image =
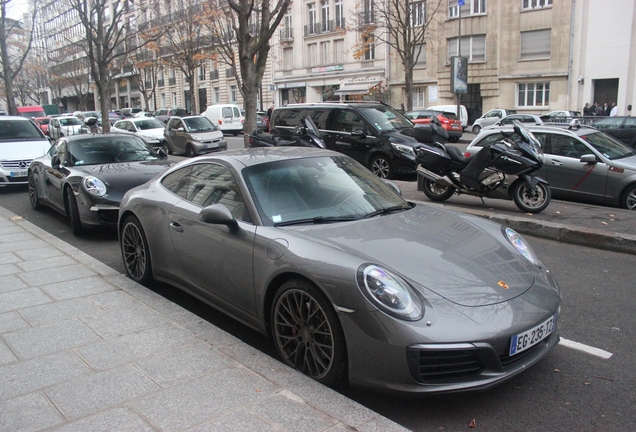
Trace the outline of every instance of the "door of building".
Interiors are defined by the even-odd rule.
[[[617,102],[619,79],[615,78],[616,79],[601,79],[593,80],[594,92],[594,96],[593,100],[601,104],[602,105],[607,103],[609,107],[613,103]]]

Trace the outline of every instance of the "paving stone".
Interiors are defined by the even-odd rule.
[[[23,242],[27,243],[36,240],[36,237],[30,233],[24,231],[24,230],[20,230],[13,233],[4,234],[0,234],[0,244],[2,243]]]
[[[62,383],[85,374],[93,372],[78,356],[69,351],[64,351],[49,356],[7,365],[0,367],[0,400],[11,398]]]
[[[67,418],[76,419],[93,414],[145,395],[159,389],[159,387],[129,364],[122,367],[83,377],[45,390],[46,394]]]
[[[280,432],[282,429],[273,426],[262,419],[258,418],[243,409],[239,411],[236,411],[224,416],[217,420],[206,423],[205,424],[188,429],[187,432],[220,432],[224,431],[241,432],[270,432],[275,431]]]
[[[39,326],[74,317],[78,317],[101,311],[100,307],[86,298],[72,298],[74,299],[65,300],[24,309],[20,310],[20,315],[25,319],[33,326]]]
[[[214,419],[221,414],[267,397],[276,392],[277,388],[257,375],[243,368],[238,367],[223,370],[144,398],[130,403],[134,408],[154,425],[163,431],[177,431],[201,424]]]
[[[24,320],[21,316],[14,312],[10,312],[8,313],[0,314],[0,335],[8,333],[25,328],[29,327],[28,323]]]
[[[13,291],[25,288],[27,285],[15,275],[9,275],[5,276],[0,276],[0,293],[5,292]]]
[[[0,265],[0,276],[4,276],[19,273],[22,271],[18,266],[12,263],[8,264],[4,264]]]
[[[3,252],[13,252],[27,250],[31,250],[38,249],[46,247],[50,247],[50,245],[42,240],[38,239],[34,239],[27,242],[23,241],[16,241],[12,242],[2,243],[2,248]]]
[[[82,317],[82,321],[85,323],[98,334],[105,338],[109,338],[131,333],[150,328],[159,326],[167,322],[166,317],[146,306],[140,303],[137,307],[119,308],[115,308]]]
[[[64,253],[58,249],[48,245],[41,248],[18,251],[13,253],[21,258],[25,261],[38,260],[51,257],[56,256],[64,255]]]
[[[28,432],[41,430],[62,423],[63,419],[59,415],[56,409],[48,403],[44,396],[34,393],[22,397],[0,402],[0,431],[12,431]]]
[[[99,336],[78,319],[74,318],[68,320],[57,322],[49,325],[30,328],[4,335],[5,340],[15,353],[23,359],[27,359],[73,348],[100,340]]]
[[[62,255],[53,257],[45,258],[18,263],[15,265],[25,272],[28,272],[46,269],[62,266],[68,265],[77,264],[77,262],[71,258],[67,256]]]
[[[54,429],[57,432],[110,432],[114,431],[119,432],[147,432],[156,431],[145,420],[135,413],[125,408],[116,408],[111,410],[69,423],[61,427]]]
[[[199,344],[177,348],[167,352],[163,352],[153,357],[136,362],[137,367],[154,381],[165,388],[191,380],[197,377],[205,375],[215,371],[233,366],[235,363],[232,359],[205,343],[199,343]]]
[[[12,253],[0,253],[0,264],[4,264],[13,263],[21,261],[21,260],[16,254]]]
[[[40,288],[57,300],[67,299],[77,297],[82,297],[104,292],[116,290],[117,288],[110,284],[100,277],[92,277],[83,279],[73,280],[64,282],[44,285]]]
[[[0,313],[9,312],[7,311],[15,310],[47,303],[52,301],[50,297],[48,296],[38,288],[25,288],[8,292],[0,293]]]
[[[148,357],[157,353],[181,346],[194,344],[198,341],[191,332],[170,324],[163,326],[103,341],[77,348],[77,352],[94,368],[98,370],[103,370]]]
[[[16,361],[17,359],[9,348],[3,343],[1,339],[0,340],[0,366],[4,365],[8,363]],[[0,392],[1,394],[1,389]]]
[[[108,292],[91,295],[91,300],[100,305],[103,309],[128,308],[133,308],[144,304],[142,302],[128,293],[120,289],[116,289]]]
[[[24,231],[21,227],[14,225],[16,224],[11,224],[9,225],[4,225],[0,226],[0,235],[11,234],[19,233],[23,233]]]
[[[80,263],[74,265],[62,266],[60,267],[24,273],[19,276],[24,282],[31,286],[37,286],[59,282],[68,281],[94,276],[97,274]]]
[[[280,425],[282,429],[291,431],[318,432],[336,424],[337,422],[322,412],[308,405],[301,399],[287,391],[283,391],[257,403],[247,408],[252,413],[272,424]]]

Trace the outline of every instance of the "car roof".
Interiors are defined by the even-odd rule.
[[[314,157],[336,156],[343,157],[342,153],[324,149],[317,148],[299,147],[288,146],[290,147],[278,147],[254,148],[230,150],[218,153],[214,153],[209,155],[203,155],[196,158],[197,161],[214,160],[225,160],[233,164],[238,164],[247,167],[277,161],[309,158]]]
[[[524,126],[532,132],[542,132],[549,133],[547,132],[557,133],[572,134],[579,136],[597,132],[601,132],[598,129],[586,126],[582,126],[577,129],[569,129],[568,127],[553,125],[529,125],[525,124]],[[483,129],[476,139],[483,134],[486,135],[503,131],[508,132],[512,132],[514,128],[511,124],[497,128],[491,129]]]
[[[31,121],[30,118],[28,118],[20,116],[2,116],[1,118],[0,116],[0,121],[7,121],[11,120],[16,121],[16,120],[23,121]]]
[[[288,104],[283,107],[275,109],[288,108],[294,108],[299,107],[303,108],[314,107],[363,107],[390,106],[381,102],[369,101],[348,101],[346,102],[326,102],[304,103],[294,103]]]

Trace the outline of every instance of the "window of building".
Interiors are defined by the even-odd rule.
[[[320,45],[320,61],[321,65],[326,65],[330,64],[330,58],[329,53],[330,43],[328,42],[321,42]]]
[[[363,0],[362,7],[362,15],[361,19],[363,24],[367,24],[374,23],[374,1],[372,0]]]
[[[213,99],[215,104],[221,103],[220,102],[220,88],[218,87],[214,87],[213,90]]]
[[[424,0],[419,2],[411,3],[410,6],[410,10],[411,26],[413,27],[417,26],[421,26],[425,24],[425,14],[426,12]]]
[[[464,6],[461,7],[461,15],[464,16],[484,14],[486,13],[486,0],[466,0]],[[449,18],[459,18],[459,12],[457,2],[456,0],[449,0]]]
[[[334,56],[335,62],[336,64],[340,64],[344,63],[345,59],[344,46],[344,39],[334,40]]]
[[[283,26],[283,30],[285,38],[290,39],[293,37],[292,32],[292,13],[291,9],[288,9],[284,17]]]
[[[550,82],[541,82],[537,83],[517,83],[517,100],[516,107],[548,107],[549,104]]]
[[[317,33],[317,24],[316,7],[315,3],[311,3],[307,5],[308,11],[308,17],[307,34],[313,34]]]
[[[461,56],[469,58],[469,62],[474,62],[485,61],[485,49],[486,35],[473,35],[471,36],[466,36],[461,38]],[[450,58],[458,55],[458,38],[450,38],[448,41],[448,61],[450,64]]]
[[[374,36],[371,34],[365,34],[363,37],[363,42],[366,48],[366,50],[364,56],[364,60],[371,60],[375,59],[375,45]]]
[[[415,60],[415,65],[418,66],[425,66],[426,64],[426,45],[424,44],[420,44],[415,46],[415,52],[414,50]]]
[[[176,92],[172,92],[172,104],[173,106],[177,106],[178,101],[177,100],[177,94]]]
[[[413,97],[412,101],[413,105],[413,109],[418,108],[422,109],[426,107],[425,92],[425,87],[414,87],[413,90]]]
[[[230,88],[230,103],[236,103],[238,98],[237,90],[237,86],[235,85],[231,85]]]
[[[329,9],[330,5],[329,4],[330,0],[325,0],[321,1],[321,31],[324,32],[329,31],[329,22],[330,18],[329,13]]]
[[[551,29],[545,29],[543,30],[538,30],[521,32],[521,40],[520,59],[524,60],[545,59],[550,58],[551,48]]]
[[[294,48],[290,47],[288,48],[284,48],[283,51],[283,70],[292,70],[293,68],[293,49]]]
[[[314,43],[312,44],[308,44],[307,47],[307,62],[308,62],[307,66],[310,67],[317,66],[317,45],[318,44]]]
[[[343,6],[343,0],[335,0],[334,6],[335,12],[335,27],[337,28],[344,29],[345,27],[344,11]]]
[[[522,10],[529,10],[537,8],[551,7],[553,3],[553,0],[522,0]]]
[[[160,96],[160,106],[166,106],[166,97],[165,93],[161,93]]]

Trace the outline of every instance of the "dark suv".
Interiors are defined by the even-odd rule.
[[[374,102],[350,102],[346,103],[320,103],[292,104],[273,110],[270,122],[270,132],[276,136],[288,138],[295,133],[297,129],[303,126],[302,119],[309,115],[320,131],[327,148],[346,154],[369,168],[373,173],[382,178],[393,178],[397,174],[414,174],[416,170],[415,153],[420,144],[413,136],[413,124],[395,109],[385,104]]]

